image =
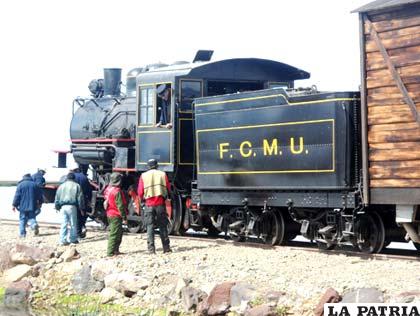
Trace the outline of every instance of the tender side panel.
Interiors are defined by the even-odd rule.
[[[366,83],[366,93],[369,154],[369,171],[370,185],[371,189],[386,188],[420,188],[420,126],[416,121],[397,83],[397,79],[392,74],[380,49],[373,36],[368,23],[364,23]],[[367,17],[370,21],[389,57],[417,110],[420,114],[420,4],[406,6],[389,13],[371,15]]]
[[[354,183],[351,162],[353,158],[354,132],[354,106],[359,101],[357,93],[331,93],[292,99],[276,96],[274,91],[267,90],[251,94],[247,93],[227,96],[221,100],[201,99],[196,102],[196,138],[198,189],[205,189],[324,189],[349,189]]]

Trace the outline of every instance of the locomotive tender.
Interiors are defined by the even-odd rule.
[[[315,89],[294,89],[295,80],[309,78],[309,73],[279,62],[250,58],[210,61],[212,51],[199,51],[192,63],[180,62],[170,65],[158,64],[132,70],[128,75],[126,96],[121,94],[119,88],[121,72],[115,69],[106,70],[104,80],[91,81],[92,98],[74,100],[79,105],[71,124],[72,151],[76,161],[84,168],[91,167],[97,187],[92,202],[94,206],[92,216],[103,217],[100,200],[107,178],[112,171],[124,172],[126,189],[135,187],[141,172],[145,172],[147,159],[157,158],[161,169],[167,172],[173,186],[172,207],[167,209],[170,216],[170,230],[174,233],[182,233],[189,228],[204,229],[210,234],[225,232],[236,240],[242,240],[250,235],[257,236],[268,244],[280,244],[300,234],[317,242],[321,249],[331,249],[337,245],[350,244],[364,252],[379,252],[392,241],[410,239],[420,249],[420,202],[419,147],[420,133],[418,76],[420,41],[404,40],[408,33],[420,25],[420,1],[403,1],[389,2],[380,0],[359,9],[361,29],[362,92],[320,92]],[[171,128],[156,127],[162,106],[155,89],[163,84],[170,88],[171,94],[169,109]],[[142,230],[141,206],[130,203],[129,229],[133,231]],[[136,201],[135,190],[129,190],[131,198]]]

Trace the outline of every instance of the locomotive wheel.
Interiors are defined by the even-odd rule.
[[[358,226],[356,232],[357,236],[361,236],[363,242],[357,242],[357,246],[359,250],[364,253],[379,253],[383,249],[385,242],[385,229],[383,221],[381,217],[375,212],[371,212],[369,213],[365,213],[359,220]]]
[[[130,233],[140,233],[145,231],[145,228],[143,216],[140,217],[143,218],[139,221],[129,220],[127,224],[127,228]],[[129,215],[132,215],[137,216],[134,203],[131,198],[128,203],[128,209]],[[143,214],[144,214],[143,210],[142,213]]]
[[[171,199],[172,209],[172,213],[170,219],[168,216],[168,234],[179,234],[179,231],[182,224],[182,200],[181,196],[177,193],[176,189],[172,189]]]
[[[132,221],[128,221],[127,226],[128,231],[131,233],[135,234],[136,233],[143,232],[144,230],[144,226],[142,222]]]

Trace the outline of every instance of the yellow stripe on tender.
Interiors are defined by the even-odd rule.
[[[334,119],[324,119],[320,120],[301,121],[293,122],[276,123],[268,124],[256,125],[242,126],[234,127],[220,128],[208,129],[198,130],[196,131],[197,133],[202,132],[216,131],[231,130],[245,129],[252,128],[269,127],[278,126],[297,125],[306,124],[310,124],[324,122],[334,122]]]
[[[357,100],[361,100],[358,98],[341,98],[327,99],[312,101],[298,102],[294,102],[290,103],[286,97],[282,94],[275,94],[277,95],[262,96],[246,98],[231,100],[222,101],[206,102],[208,103],[195,104],[195,107],[223,104],[229,103],[233,103],[247,101],[255,100],[268,99],[272,98],[281,97],[285,100],[288,105],[297,105],[316,104],[329,102],[346,101]]]

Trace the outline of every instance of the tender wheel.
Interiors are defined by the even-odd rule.
[[[258,235],[261,237],[265,244],[272,245],[280,244],[284,242],[285,229],[284,220],[282,214],[279,212],[270,212],[262,213],[259,229]]]
[[[296,236],[300,234],[300,230],[301,224],[298,223],[293,220],[290,215],[287,209],[285,208],[281,208],[280,211],[284,221],[284,226],[285,230],[284,233],[283,242],[279,243],[280,244],[284,244],[288,241],[292,240],[297,237]]]
[[[357,241],[357,246],[359,250],[364,253],[379,253],[383,249],[385,242],[385,229],[383,221],[381,217],[375,212],[365,213],[365,214],[361,216],[357,225],[356,233]]]

